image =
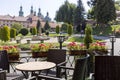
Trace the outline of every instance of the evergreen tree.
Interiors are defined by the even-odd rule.
[[[68,0],[65,1],[65,2],[59,9],[56,13],[55,20],[59,22],[65,22],[71,24],[73,24],[73,17],[74,11],[76,7],[76,5],[68,2]]]
[[[58,24],[56,27],[56,33],[59,34],[60,32],[60,28]]]
[[[50,26],[48,22],[47,20],[44,26],[44,29],[48,31],[50,30]]]
[[[74,17],[74,25],[78,26],[79,25],[83,22],[85,13],[85,11],[81,0],[79,0],[78,3],[78,5],[76,9],[75,8]]]
[[[116,11],[115,7],[114,2],[113,0],[96,0],[96,2],[94,8],[95,18],[98,24],[102,25],[103,27],[103,24],[108,24],[108,22],[115,20],[116,20]]]
[[[69,36],[71,36],[73,32],[73,26],[71,25],[69,25],[67,29],[67,32]]]
[[[35,35],[37,34],[37,30],[36,27],[32,27],[34,28],[31,28],[31,32],[33,33],[30,34]]]
[[[37,22],[36,28],[37,30],[37,34],[40,34],[41,32],[41,23],[39,19]]]

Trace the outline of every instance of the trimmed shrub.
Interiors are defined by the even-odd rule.
[[[19,33],[20,33],[24,36],[28,34],[28,29],[26,28],[22,28]]]
[[[56,33],[59,34],[60,32],[60,28],[58,24],[56,27]]]
[[[10,38],[15,38],[16,36],[16,29],[12,28],[10,30]]]
[[[32,27],[34,28],[31,28],[32,33],[30,34],[35,35],[37,34],[37,30],[36,27]]]
[[[88,50],[90,43],[94,42],[93,41],[92,30],[92,29],[90,25],[87,25],[86,29],[85,27],[85,32],[84,43],[86,46]]]
[[[69,25],[67,29],[67,32],[69,36],[71,36],[73,32],[73,26],[71,25]]]
[[[8,26],[4,26],[2,29],[2,41],[6,41],[5,42],[9,40],[10,40],[10,28]]]

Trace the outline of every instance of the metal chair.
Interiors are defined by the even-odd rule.
[[[67,62],[66,61],[66,50],[60,49],[50,49],[48,54],[47,57],[47,61],[53,62],[56,63],[56,66],[55,70],[50,70],[52,69],[48,70],[47,71],[47,75],[51,75],[54,76],[59,77],[59,75],[57,71],[59,71],[57,69],[59,68],[57,66],[61,66],[59,65],[64,66],[65,66]],[[65,75],[65,71],[63,71],[64,76]]]
[[[0,80],[6,80],[6,72],[2,70],[0,72]]]
[[[72,80],[85,80],[85,71],[86,71],[86,67],[87,67],[87,60],[88,60],[89,55],[87,55],[86,57],[79,59],[76,60],[75,68],[68,68],[69,67],[59,66],[59,69],[58,70],[61,70],[63,68],[63,69],[74,70],[74,72],[73,72]],[[45,80],[64,80],[61,78],[50,77],[50,76],[43,76],[43,75],[38,75],[38,80],[45,79]],[[65,79],[64,79],[65,80]]]
[[[7,51],[6,50],[2,50],[1,52],[0,50],[0,67],[2,70],[6,70],[7,73],[6,74],[7,80],[23,80],[24,76],[22,74],[18,74],[14,72],[15,73],[9,73],[10,71],[10,64],[8,58]]]
[[[95,80],[120,80],[120,56],[95,56],[95,75],[94,73]]]

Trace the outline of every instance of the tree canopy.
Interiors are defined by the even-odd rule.
[[[108,24],[108,22],[115,20],[116,20],[116,11],[115,7],[114,2],[113,0],[96,0],[95,7],[94,5],[94,10],[95,18],[98,24]]]
[[[71,24],[73,24],[73,17],[74,11],[76,7],[76,5],[72,3],[70,3],[66,0],[65,2],[59,9],[56,13],[55,20],[59,22],[65,22]]]
[[[77,26],[83,22],[84,20],[85,11],[81,0],[79,0],[78,3],[76,10],[75,8],[74,17],[74,25],[78,25]]]

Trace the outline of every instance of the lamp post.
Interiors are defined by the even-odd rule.
[[[60,49],[62,49],[62,43],[64,42],[65,38],[65,36],[60,35],[58,36],[57,36],[59,44],[60,44]]]
[[[116,40],[115,36],[110,36],[111,48],[112,46],[111,51],[111,56],[114,56],[114,43]]]

